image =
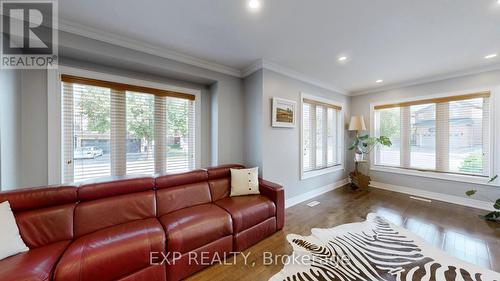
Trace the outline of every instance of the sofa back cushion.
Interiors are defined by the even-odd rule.
[[[87,182],[81,185],[78,189],[78,198],[80,202],[75,210],[75,236],[77,237],[109,227],[133,221],[155,217],[156,215],[156,203],[154,189],[154,178],[150,177],[133,178],[131,177],[114,177],[101,179],[95,182]]]
[[[57,242],[67,240],[73,239],[73,215],[77,200],[77,192],[75,186],[50,186],[48,187],[28,188],[4,192],[0,192],[0,202],[9,201],[11,208],[14,213],[21,237],[29,248],[36,248]]]
[[[238,164],[231,164],[215,167],[209,168],[207,169],[208,177],[208,181],[213,202],[224,198],[229,197],[231,189],[231,174],[230,169],[240,169],[245,167]]]
[[[157,176],[156,180],[158,216],[161,216],[174,211],[185,208],[202,204],[211,203],[211,199],[209,186],[207,182],[208,177],[206,170],[196,170],[191,172]]]

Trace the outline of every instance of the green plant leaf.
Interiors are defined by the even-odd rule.
[[[474,196],[472,195],[476,194],[477,190],[467,190],[465,194],[470,197],[470,196]]]
[[[368,145],[372,146],[376,144],[378,140],[376,139],[378,138],[373,137],[369,137],[368,139],[367,137],[366,143],[368,147]]]
[[[495,175],[495,176],[491,178],[488,182],[488,183],[492,183],[494,181],[498,178],[498,175]]]
[[[491,212],[485,215],[486,216],[481,216],[481,218],[482,218],[489,221],[500,221],[500,212],[494,211],[492,212]]]
[[[356,153],[365,154],[367,154],[371,152],[373,148],[377,146],[379,144],[386,146],[390,146],[393,144],[392,143],[388,137],[384,136],[380,136],[379,138],[374,137],[370,137],[367,133],[366,135],[358,136],[354,139],[352,144],[353,145],[349,146],[348,150],[356,150]]]
[[[494,208],[498,210],[500,210],[500,199],[497,199],[494,205]]]
[[[359,142],[359,140],[357,137],[353,142],[351,146],[350,145],[349,150],[353,150],[354,149],[358,146]]]
[[[392,144],[392,143],[388,137],[384,136],[380,136],[380,139],[379,137],[378,142],[385,146],[391,146]]]

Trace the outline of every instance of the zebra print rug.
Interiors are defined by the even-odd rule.
[[[288,259],[283,269],[269,280],[272,281],[314,281],[337,280],[341,281],[368,280],[393,280],[398,281],[409,280],[449,280],[480,281],[493,280],[500,281],[500,274],[465,262],[450,256],[441,250],[429,245],[419,237],[403,228],[394,225],[373,213],[370,213],[365,222],[341,225],[330,229],[312,229],[312,235],[307,237],[291,234],[286,237],[291,244],[294,252]]]

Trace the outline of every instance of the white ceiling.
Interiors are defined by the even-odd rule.
[[[342,88],[352,93],[380,87],[374,80],[383,79],[382,86],[409,82],[447,74],[500,64],[500,57],[490,60],[482,59],[486,54],[500,52],[500,4],[493,0],[262,0],[262,10],[257,13],[249,12],[246,5],[247,0],[119,0],[60,0],[59,5],[61,21],[96,30],[114,34],[158,48],[162,48],[226,66],[242,72],[257,60],[261,59],[302,74],[315,80]],[[343,65],[336,59],[343,54],[349,58]]]

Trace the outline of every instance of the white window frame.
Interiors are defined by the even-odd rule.
[[[490,132],[489,147],[490,155],[489,159],[490,171],[490,177],[500,173],[499,171],[500,165],[500,157],[496,157],[500,151],[500,149],[494,146],[495,140],[500,140],[500,128],[496,128],[500,122],[500,112],[495,112],[495,108],[500,108],[499,104],[500,100],[497,96],[500,92],[500,86],[498,87],[473,89],[443,93],[428,95],[396,100],[392,99],[374,103],[370,103],[370,135],[375,135],[376,131],[375,124],[375,107],[380,105],[418,101],[420,100],[446,97],[464,95],[472,93],[489,91],[491,93],[489,107]],[[460,182],[476,184],[487,184],[489,177],[438,172],[428,171],[424,171],[413,169],[407,169],[399,167],[384,166],[375,164],[374,149],[370,155],[370,171],[384,172],[422,177]],[[493,184],[498,185],[500,182],[498,179]]]
[[[345,141],[345,127],[344,123],[345,117],[345,104],[341,102],[336,101],[301,92],[300,105],[300,110],[299,114],[300,118],[300,152],[299,150],[300,158],[300,179],[303,180],[327,174],[339,171],[345,171],[345,151],[344,147]],[[341,126],[338,126],[339,139],[342,141],[338,144],[340,155],[340,165],[338,165],[317,170],[305,171],[303,166],[304,158],[303,151],[304,153],[304,119],[303,117],[304,99],[309,99],[341,107],[340,114],[339,113],[340,118],[336,122]],[[316,153],[315,151],[311,153]]]
[[[60,184],[63,182],[62,169],[64,161],[63,157],[62,148],[63,141],[62,128],[63,123],[62,116],[61,74],[68,75],[77,76],[119,83],[129,84],[138,86],[158,89],[162,90],[179,92],[194,95],[195,97],[195,158],[195,169],[200,167],[202,162],[201,143],[201,98],[202,100],[201,90],[176,86],[167,84],[117,75],[79,68],[59,65],[57,69],[51,69],[47,70],[47,87],[48,131],[48,161],[47,165],[48,175],[48,184]]]

